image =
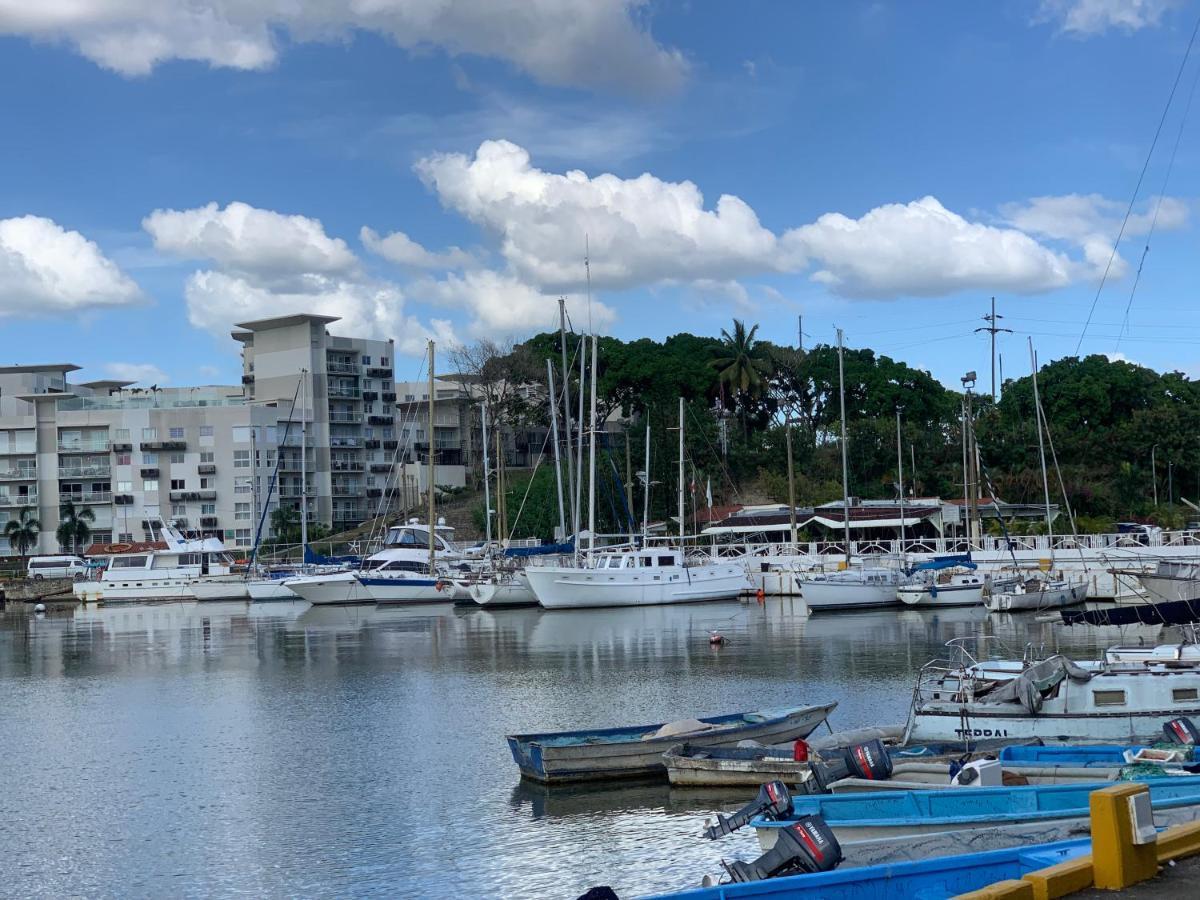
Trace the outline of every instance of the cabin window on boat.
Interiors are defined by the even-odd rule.
[[[147,556],[132,556],[130,557],[114,557],[109,567],[116,569],[121,568],[144,568],[147,560]]]
[[[1200,698],[1200,694],[1196,688],[1177,688],[1172,691],[1173,702],[1195,701]]]
[[[178,564],[182,566],[191,565],[200,565],[202,561],[202,554],[196,553],[186,553],[178,555]]]
[[[674,564],[674,559],[670,556],[660,556],[658,559],[658,565],[663,566],[669,566]]]
[[[1124,690],[1094,690],[1093,693],[1094,702],[1097,707],[1106,706],[1120,706],[1125,704],[1126,700],[1126,695]]]

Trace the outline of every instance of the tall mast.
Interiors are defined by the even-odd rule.
[[[581,342],[579,355],[580,359],[578,408],[579,441],[577,441],[576,472],[578,476],[576,480],[575,507],[573,519],[573,530],[578,537],[582,515],[582,498],[583,476],[582,472],[583,452],[583,430],[585,426],[584,409],[584,402],[586,383],[585,365],[587,356],[586,343]]]
[[[847,436],[846,425],[843,350],[843,330],[837,328],[840,413],[840,425],[841,437],[844,522],[845,554],[847,564],[851,559],[850,512],[848,478]]]
[[[487,406],[485,402],[480,404],[482,435],[484,488],[485,496],[485,530],[486,542],[490,545],[492,538],[492,513],[489,481],[490,475],[487,421]]]
[[[650,468],[651,454],[650,441],[651,435],[649,417],[647,412],[646,421],[644,464],[644,472],[645,476],[643,504],[643,537],[648,538],[651,481]]]
[[[1035,420],[1037,429],[1042,476],[1044,491],[1046,522],[1047,526],[1048,544],[1053,551],[1053,535],[1049,488],[1042,429],[1042,413],[1039,395],[1037,373],[1037,358],[1030,337],[1029,341],[1035,409]]]
[[[429,354],[429,392],[428,415],[429,426],[428,445],[428,502],[429,568],[431,577],[436,577],[435,559],[436,555],[435,530],[436,525],[435,512],[435,493],[434,488],[435,468],[435,343],[431,339],[428,344]]]
[[[682,543],[685,533],[685,498],[684,489],[685,473],[685,438],[684,434],[685,418],[685,402],[682,395],[679,399],[679,422],[678,426],[679,436],[678,461],[678,501],[679,535]]]
[[[965,395],[960,404],[962,448],[964,488],[963,501],[963,513],[966,518],[965,528],[969,541],[970,537],[970,504],[969,493],[968,450],[966,400]]]
[[[561,368],[563,386],[564,428],[568,499],[570,506],[571,520],[578,531],[577,496],[575,490],[575,473],[572,457],[572,424],[569,382],[569,373],[567,351],[565,297],[559,297]],[[552,402],[558,403],[556,396]]]
[[[308,540],[307,521],[307,489],[306,478],[307,422],[307,369],[302,369],[300,373],[301,377],[301,402],[300,406],[301,424],[301,447],[300,462],[301,484],[301,500],[300,519],[302,554],[302,561],[307,551]]]
[[[899,407],[896,412],[897,440],[898,479],[900,518],[900,528],[901,554],[904,550],[905,536],[905,528],[904,517],[905,509],[904,502],[905,496],[904,491],[901,416]]]
[[[552,362],[547,358],[547,365],[549,392],[549,401],[552,430],[552,438],[554,450],[555,472],[560,533],[560,540],[565,539],[566,535],[566,525],[559,443],[558,438],[557,402]]]
[[[598,337],[592,333],[591,352],[590,417],[591,429],[589,447],[589,506],[588,511],[589,545],[589,556],[595,547],[595,536],[596,520],[595,511],[596,489],[596,452],[597,430],[597,365]]]
[[[786,422],[786,441],[787,463],[789,522],[790,541],[794,548],[798,539],[795,503],[794,468],[792,445],[792,427],[790,414]]]

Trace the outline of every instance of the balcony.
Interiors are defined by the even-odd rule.
[[[332,411],[328,414],[330,423],[351,424],[361,424],[362,416],[360,413],[352,411]]]
[[[330,448],[358,448],[363,446],[363,439],[355,437],[331,436],[329,442]]]
[[[201,528],[214,528],[218,526],[218,518],[214,516],[202,516],[199,520]]]
[[[332,495],[336,497],[355,497],[362,495],[362,484],[359,482],[342,482],[334,481],[332,485]]]
[[[212,475],[216,473],[217,469],[216,465],[211,463],[202,463],[197,466],[197,472],[201,475]]]
[[[332,460],[330,466],[332,472],[362,472],[364,468],[364,464],[360,461],[344,460]]]
[[[124,441],[122,442],[115,442],[111,443],[111,449],[114,453],[121,452],[131,452],[133,448],[132,442]]]
[[[390,367],[369,366],[365,371],[367,376],[371,377],[386,378],[391,379],[393,371]]]
[[[36,468],[31,467],[21,467],[17,468],[0,471],[0,481],[5,480],[36,480],[37,476]]]
[[[92,491],[79,493],[71,492],[60,492],[59,499],[60,504],[69,502],[78,503],[110,503],[113,499],[113,493],[106,491]]]
[[[109,452],[111,446],[107,439],[103,441],[70,441],[66,442],[60,441],[57,448],[59,453],[105,453]]]
[[[382,448],[386,450],[394,450],[398,448],[398,440],[384,440],[382,443]]]
[[[248,385],[253,384],[255,380],[255,376],[252,374],[244,374],[241,379],[241,383],[244,385]]]
[[[366,449],[379,449],[382,443],[377,439],[367,439],[362,443]]]
[[[206,489],[204,490],[172,490],[169,492],[170,500],[174,502],[185,502],[190,501],[194,502],[215,500],[217,495],[216,490]]]
[[[102,465],[72,466],[68,467],[60,466],[58,470],[58,478],[65,479],[95,477],[109,477],[111,473],[110,464],[106,463]],[[30,475],[31,478],[36,476]]]
[[[124,493],[113,494],[113,503],[116,505],[132,505],[134,501],[134,498],[132,494]]]
[[[369,471],[372,473],[389,473],[392,467],[391,464],[385,463],[372,463],[369,467]]]
[[[330,386],[328,393],[328,397],[336,399],[354,399],[365,398],[366,394],[356,387],[336,386],[337,387]]]
[[[160,469],[156,467],[144,467],[139,470],[140,476],[144,478],[157,478],[160,474]],[[61,476],[61,469],[60,471],[60,478]]]
[[[153,441],[142,441],[139,445],[140,450],[145,451],[181,451],[186,449],[186,441],[181,439],[169,439],[171,440]]]
[[[394,392],[382,392],[382,401],[389,403],[395,403],[397,399],[397,394]]]
[[[368,402],[372,402],[378,399],[378,393],[375,391],[362,391],[361,396],[363,400]]]
[[[386,425],[392,425],[394,422],[394,416],[390,415],[372,414],[367,417],[368,424],[381,426]]]
[[[330,374],[334,374],[358,376],[359,372],[359,366],[355,363],[343,361],[335,361],[331,360],[327,362],[326,371]]]
[[[38,500],[38,496],[36,492],[24,495],[19,494],[11,495],[6,493],[0,494],[0,507],[7,508],[18,508],[27,506],[36,507]]]

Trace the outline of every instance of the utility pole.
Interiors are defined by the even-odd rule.
[[[990,333],[991,355],[991,392],[994,404],[997,398],[996,383],[996,334],[1001,332],[1008,333],[1013,333],[1011,329],[997,327],[997,321],[1003,317],[995,312],[995,298],[991,297],[991,313],[982,317],[984,321],[989,322],[988,326],[976,328],[975,332],[986,332]]]
[[[1151,451],[1152,482],[1153,496],[1153,501],[1156,509],[1158,506],[1157,484],[1156,463],[1156,449],[1158,445],[1154,444]]]
[[[803,338],[802,319],[802,315],[798,315],[798,350],[803,353]]]
[[[795,500],[794,469],[792,446],[792,427],[790,414],[786,423],[786,441],[787,463],[789,522],[790,543],[794,549],[797,542],[797,526]]]

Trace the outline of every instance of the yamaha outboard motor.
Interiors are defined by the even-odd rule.
[[[786,785],[781,781],[772,781],[763,785],[756,799],[728,817],[718,815],[717,825],[706,827],[702,835],[711,840],[727,835],[746,825],[754,818],[761,815],[771,819],[781,819],[790,816],[792,812],[791,796]]]
[[[809,793],[826,793],[833,782],[849,777],[856,777],[868,780],[887,780],[893,772],[893,764],[883,743],[877,739],[865,743],[821,752],[822,760],[810,763],[812,777],[803,784]]]
[[[729,863],[721,862],[733,883],[742,883],[795,874],[823,872],[833,870],[843,859],[842,850],[831,828],[818,816],[805,816],[779,830],[775,846],[751,863],[736,861]]]
[[[1170,721],[1163,726],[1163,731],[1168,742],[1193,746],[1200,744],[1200,732],[1189,718],[1181,717]]]

